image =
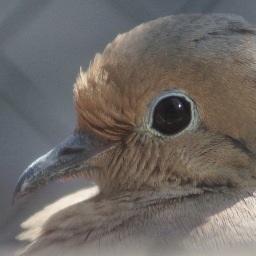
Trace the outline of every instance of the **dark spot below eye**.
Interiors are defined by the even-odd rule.
[[[225,137],[234,145],[234,147],[238,148],[243,152],[246,154],[251,156],[254,155],[252,151],[248,148],[245,141],[241,139],[236,139],[230,136],[226,135]]]

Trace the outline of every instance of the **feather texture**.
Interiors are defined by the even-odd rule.
[[[164,255],[194,255],[215,254],[249,255],[256,248],[256,169],[255,165],[256,141],[256,29],[241,18],[233,15],[215,14],[208,15],[192,14],[165,17],[143,24],[124,34],[120,35],[106,47],[102,54],[97,54],[86,72],[81,70],[74,87],[74,100],[77,113],[77,125],[75,134],[91,134],[112,145],[108,147],[95,146],[96,153],[82,161],[80,156],[78,165],[71,164],[69,174],[73,168],[79,169],[79,176],[92,180],[97,184],[99,191],[95,188],[83,190],[54,203],[32,217],[21,225],[25,230],[17,239],[29,241],[29,245],[22,251],[21,255],[155,255],[160,253]],[[155,104],[165,95],[174,91],[190,98],[190,105],[194,105],[194,113],[198,119],[193,129],[187,129],[172,136],[161,133],[152,125]],[[83,148],[79,139],[79,146],[58,149],[49,155],[72,158],[76,154],[82,154]],[[90,137],[86,137],[87,145],[90,145]]]

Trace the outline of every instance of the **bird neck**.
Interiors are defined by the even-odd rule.
[[[95,242],[101,240],[101,244],[115,244],[117,240],[124,241],[132,237],[136,236],[144,242],[153,237],[160,240],[165,236],[162,241],[174,241],[179,243],[185,239],[191,241],[200,237],[197,233],[189,238],[191,232],[195,232],[199,229],[209,233],[209,237],[211,237],[211,233],[216,231],[216,225],[226,225],[227,227],[225,240],[229,238],[230,232],[235,232],[233,224],[238,225],[241,221],[241,216],[252,218],[250,211],[256,208],[255,195],[256,187],[243,190],[231,189],[226,189],[209,191],[201,189],[186,189],[182,191],[181,189],[141,191],[119,191],[119,193],[110,195],[101,192],[96,196],[88,200],[80,202],[61,211],[50,219],[43,232],[46,235],[52,234],[54,239],[64,240],[72,236],[74,228],[80,232],[79,239],[75,242],[80,244]],[[59,228],[53,226],[65,224],[65,232],[57,232]],[[168,227],[167,234],[160,233]],[[229,223],[221,223],[227,219]],[[159,231],[159,237],[155,233]]]

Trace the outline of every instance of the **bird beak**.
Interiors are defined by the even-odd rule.
[[[114,147],[117,142],[111,142],[103,139],[91,134],[88,134],[77,132],[67,138],[60,144],[46,154],[42,156],[32,163],[23,173],[19,179],[14,192],[13,201],[24,196],[53,181],[57,181],[77,176],[81,176],[81,173],[89,169],[97,169],[97,167],[89,165],[88,160]]]

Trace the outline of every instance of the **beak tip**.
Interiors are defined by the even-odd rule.
[[[28,194],[29,192],[28,193],[26,186],[25,188],[24,184],[26,180],[26,179],[25,175],[22,175],[18,181],[14,190],[12,200],[12,205],[14,205],[16,200],[21,198]]]
[[[16,200],[20,198],[19,193],[16,189],[15,190],[12,197],[12,206],[14,206],[14,205],[16,201]]]
[[[18,187],[18,183],[14,191],[12,198],[12,207],[15,203],[15,201],[21,197],[22,197],[20,192],[20,188]]]
[[[14,191],[12,198],[12,205],[13,207],[16,201],[17,200],[24,197],[29,194],[29,191],[24,190],[22,191],[20,187],[21,186],[17,186],[19,185],[18,183]]]

